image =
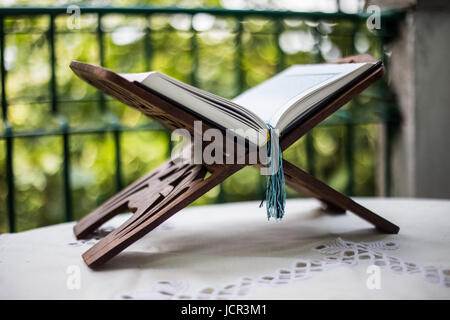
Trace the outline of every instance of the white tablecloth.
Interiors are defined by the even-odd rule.
[[[80,255],[98,240],[76,241],[72,232],[73,223],[66,223],[14,234],[0,234],[0,299],[210,299],[381,299],[450,298],[450,201],[437,200],[385,199],[356,199],[364,205],[400,226],[399,235],[379,234],[372,226],[351,213],[335,216],[320,212],[317,200],[292,200],[287,201],[287,211],[282,221],[267,221],[264,209],[260,209],[257,202],[251,202],[186,208],[107,263],[100,270],[92,271],[84,263]],[[129,215],[120,215],[101,228],[105,231],[121,223]]]

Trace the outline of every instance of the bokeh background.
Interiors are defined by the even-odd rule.
[[[33,14],[9,15],[2,10],[2,46],[4,75],[2,79],[3,120],[0,129],[0,232],[9,232],[11,225],[11,205],[13,206],[15,232],[82,217],[120,189],[161,164],[171,151],[170,133],[135,110],[105,96],[76,77],[69,68],[70,60],[76,60],[104,66],[117,72],[141,72],[156,70],[224,97],[232,98],[244,90],[256,85],[292,64],[319,63],[358,53],[368,53],[386,62],[388,72],[389,42],[395,30],[388,27],[380,30],[368,30],[364,17],[366,1],[240,1],[236,0],[188,1],[124,1],[76,2],[82,6],[111,6],[134,7],[139,6],[201,8],[222,8],[236,10],[259,9],[289,10],[321,13],[316,15],[250,14],[232,13],[225,15],[202,11],[130,13],[126,11],[111,13],[81,12],[80,29],[69,28],[68,21],[74,18],[67,14]],[[395,102],[384,81],[380,81],[283,153],[284,157],[340,191],[352,196],[374,196],[389,193],[389,146],[384,137],[397,120]],[[254,168],[245,168],[196,201],[193,205],[263,199],[264,180]],[[2,8],[16,6],[68,6],[71,1],[24,1],[2,0]],[[289,190],[288,197],[299,197],[296,193]]]

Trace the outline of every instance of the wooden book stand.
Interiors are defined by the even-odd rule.
[[[134,213],[129,219],[83,254],[84,261],[90,267],[96,267],[106,262],[166,220],[242,168],[248,164],[180,164],[172,159],[165,162],[159,167],[121,191],[78,222],[73,229],[78,239],[87,237],[105,222],[120,213],[130,211]],[[104,68],[73,61],[69,67],[82,79],[125,104],[136,108],[149,117],[159,122],[168,129],[184,128],[194,134],[194,121],[201,119],[152,92],[136,82],[130,82],[115,73]],[[398,227],[285,160],[283,162],[286,183],[295,190],[318,199],[331,211],[340,212],[350,211],[371,223],[382,232],[395,233],[399,231]],[[374,82],[383,76],[383,65],[347,88],[317,112],[279,139],[282,150],[286,149],[310,130],[337,110]],[[339,61],[343,63],[369,61],[375,60],[366,54],[343,59]],[[215,126],[203,120],[202,131]]]

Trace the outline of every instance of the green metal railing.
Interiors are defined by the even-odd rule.
[[[137,127],[128,127],[121,124],[118,118],[110,115],[107,125],[92,129],[71,128],[68,121],[60,112],[60,105],[66,101],[60,100],[57,83],[57,54],[55,48],[55,37],[58,33],[55,22],[56,17],[67,14],[67,8],[41,8],[26,7],[22,8],[0,8],[0,68],[2,117],[4,130],[0,134],[0,141],[5,140],[5,172],[7,191],[6,203],[9,229],[13,233],[16,229],[15,187],[13,154],[15,138],[30,138],[50,136],[61,137],[63,158],[62,174],[63,178],[65,221],[73,221],[73,206],[71,179],[70,136],[75,135],[112,133],[114,142],[115,178],[116,187],[119,191],[124,185],[122,169],[121,133],[127,131],[163,130],[161,126],[155,123]],[[30,16],[49,16],[49,27],[47,31],[51,71],[49,85],[51,112],[59,122],[59,129],[22,130],[13,130],[8,119],[7,71],[5,67],[5,18]],[[104,33],[101,20],[110,14],[139,16],[148,18],[154,15],[165,14],[165,15],[184,14],[192,16],[201,13],[217,16],[233,18],[238,22],[235,39],[236,54],[235,58],[237,91],[241,92],[245,87],[245,71],[242,65],[244,51],[242,43],[243,25],[242,21],[249,17],[261,17],[275,22],[274,35],[279,36],[283,31],[282,19],[301,19],[311,21],[323,21],[352,23],[356,29],[349,37],[354,37],[357,29],[367,18],[369,14],[348,14],[340,12],[332,13],[255,10],[199,9],[167,8],[110,8],[87,7],[81,9],[81,14],[96,14],[98,21],[98,26],[96,31],[100,64],[105,65]],[[381,90],[371,97],[376,103],[380,115],[378,119],[366,119],[362,116],[356,117],[348,110],[342,110],[326,121],[324,125],[341,125],[346,127],[346,153],[349,182],[345,193],[354,195],[353,183],[355,174],[354,169],[354,125],[366,123],[385,123],[387,142],[385,146],[385,185],[386,195],[390,194],[390,138],[398,120],[397,110],[392,100],[386,98],[388,89],[383,85]],[[382,28],[374,35],[381,40],[379,56],[387,62],[382,44],[388,42],[396,35],[392,28],[402,15],[400,12],[390,11],[381,14]],[[199,62],[197,39],[197,31],[192,28],[191,46],[193,59],[193,66],[190,80],[193,85],[198,85],[198,68]],[[309,133],[306,137],[307,170],[314,175],[315,167],[313,136]],[[157,32],[146,28],[144,42],[147,70],[150,70],[153,45],[149,32]],[[286,67],[286,54],[278,44],[276,69],[279,71]],[[97,102],[101,111],[105,112],[108,98],[99,92]],[[319,48],[316,48],[316,62],[323,61]],[[320,45],[320,34],[319,36],[316,45]],[[218,196],[219,202],[224,196]]]

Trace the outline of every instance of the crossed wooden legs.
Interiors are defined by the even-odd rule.
[[[106,221],[119,213],[132,211],[133,215],[124,223],[83,254],[83,258],[86,264],[91,267],[99,266],[113,257],[137,240],[155,228],[171,216],[188,205],[244,166],[222,166],[218,168],[213,168],[210,176],[206,178],[207,169],[202,165],[177,164],[173,161],[169,160],[153,171],[120,192],[77,223],[74,228],[74,232],[77,238],[84,238]]]
[[[77,238],[84,238],[88,236],[106,221],[119,213],[131,211],[133,215],[124,223],[83,254],[83,258],[86,264],[91,267],[99,266],[113,257],[137,240],[155,228],[167,219],[236,172],[246,165],[219,165],[206,167],[200,164],[184,164],[169,160],[156,169],[118,193],[77,223],[74,228],[74,232]],[[343,211],[348,210],[353,212],[374,225],[380,230],[387,233],[397,233],[400,228],[362,206],[283,159],[283,166],[287,184],[297,191],[315,197],[335,210]],[[212,174],[206,177],[208,171]]]

